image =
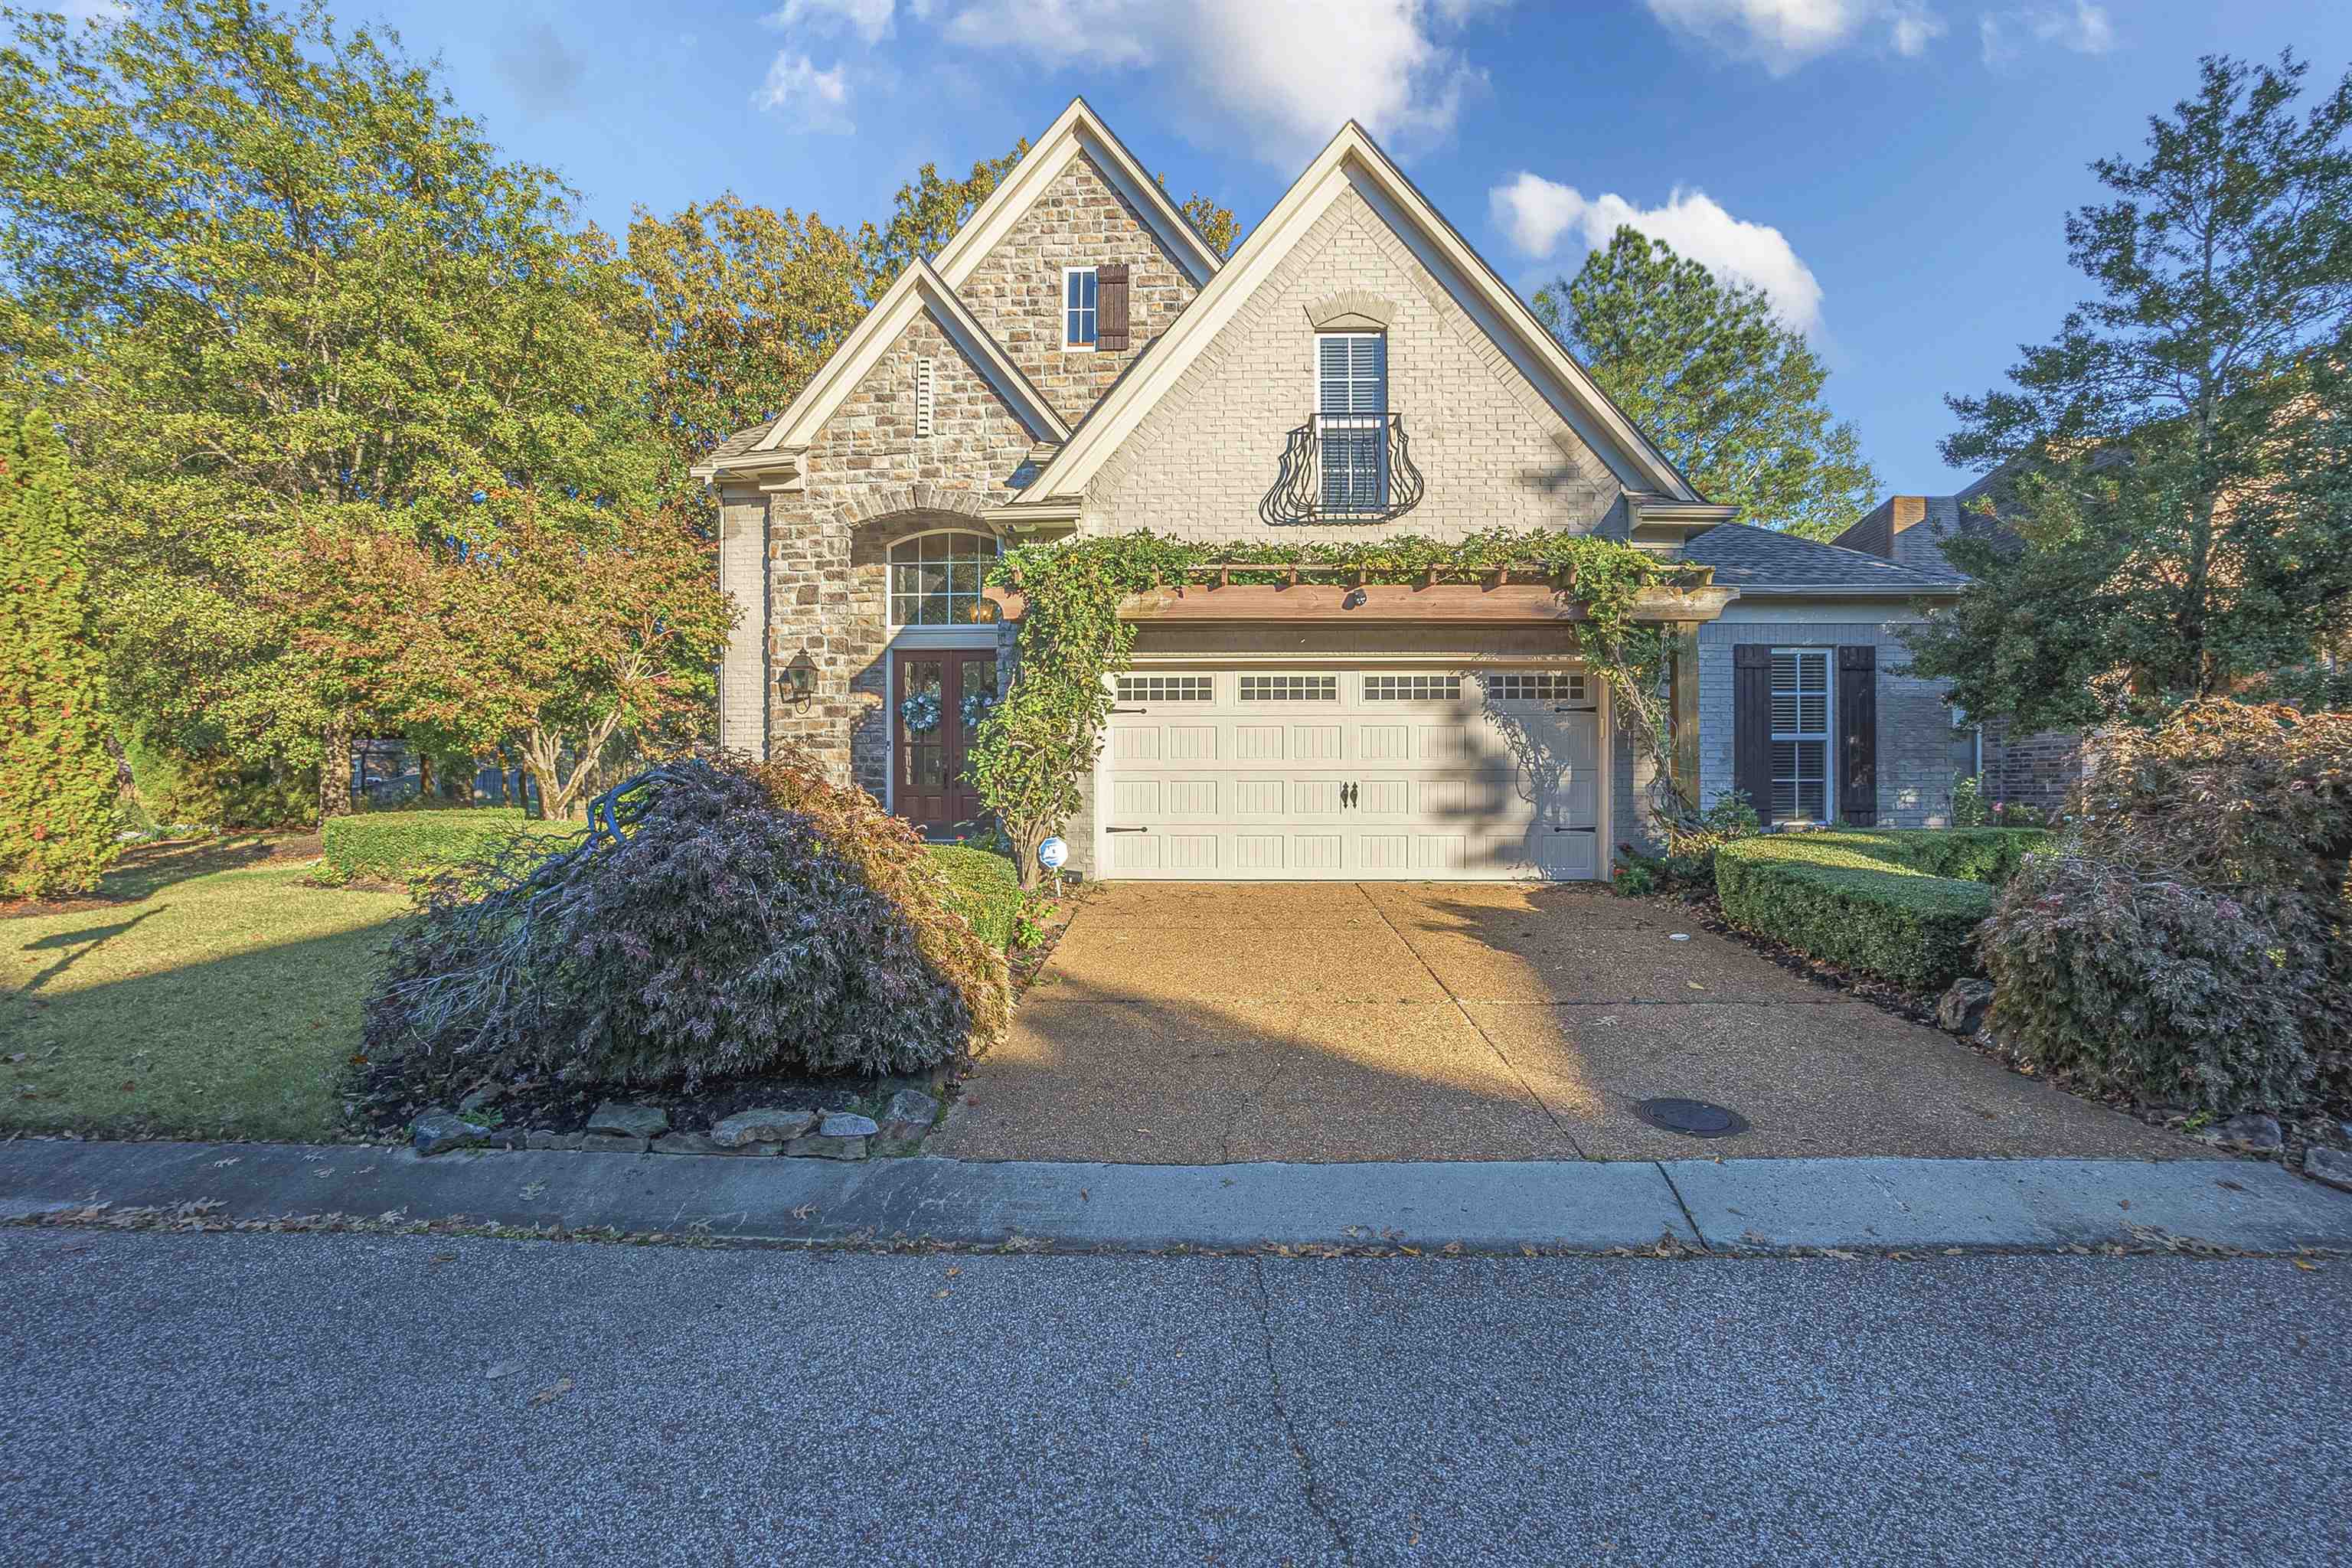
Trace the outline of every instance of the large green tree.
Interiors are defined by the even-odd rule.
[[[642,298],[637,322],[656,365],[649,393],[649,411],[665,447],[664,495],[673,508],[708,530],[713,520],[708,488],[691,479],[688,470],[729,435],[771,418],[802,388],[862,315],[858,254],[849,234],[815,215],[772,211],[727,194],[663,219],[640,210],[628,236],[628,271]]]
[[[1029,149],[1024,137],[1005,155],[976,162],[965,178],[941,177],[933,163],[921,165],[914,180],[902,186],[895,197],[892,216],[885,224],[861,223],[857,242],[862,295],[868,303],[878,298],[917,257],[929,259],[937,254]]]
[[[569,194],[550,172],[504,161],[391,33],[340,30],[316,0],[284,14],[255,0],[142,0],[102,29],[17,15],[0,67],[0,350],[15,375],[40,385],[68,436],[100,521],[93,551],[115,650],[116,689],[147,732],[243,756],[321,764],[320,811],[347,809],[349,742],[361,725],[396,718],[362,710],[332,669],[303,657],[280,613],[285,542],[307,531],[383,537],[425,550],[485,528],[482,497],[517,484],[561,500],[581,518],[651,494],[660,453],[642,398],[649,356],[629,327],[634,299],[606,239],[574,222]]]
[[[64,446],[39,411],[0,405],[0,897],[37,897],[88,889],[115,856],[117,766],[107,747],[111,731],[89,591],[86,511],[69,479]]]
[[[1538,317],[1709,500],[1738,506],[1744,521],[1815,538],[1831,538],[1873,506],[1880,479],[1860,455],[1854,427],[1834,420],[1821,396],[1829,373],[1802,334],[1781,322],[1762,289],[1723,278],[1626,226],[1588,256],[1578,274],[1539,289],[1532,301]]]
[[[2092,722],[2124,699],[2158,700],[2223,693],[2254,674],[2307,658],[2342,628],[2352,582],[2352,387],[2346,376],[2352,333],[2352,74],[2298,113],[2307,67],[2288,54],[2274,66],[2204,58],[2196,93],[2150,121],[2145,159],[2103,158],[2090,166],[2114,199],[2077,209],[2065,223],[2070,258],[2095,288],[2049,343],[2026,347],[2006,389],[1949,400],[1962,425],[1943,447],[1948,461],[2001,471],[2003,531],[1988,531],[1948,550],[1978,584],[1912,637],[1916,670],[1952,681],[1955,700],[1971,712],[2005,715],[2029,728]]]

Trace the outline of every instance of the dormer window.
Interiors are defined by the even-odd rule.
[[[1092,350],[1097,346],[1098,336],[1098,279],[1097,268],[1066,268],[1064,271],[1065,342],[1066,350]]]

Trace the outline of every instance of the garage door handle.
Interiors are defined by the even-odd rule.
[[[1120,707],[1115,706],[1108,710],[1111,714],[1141,714],[1149,711],[1145,707]]]
[[[1591,826],[1580,827],[1571,826],[1553,826],[1549,830],[1556,833],[1565,832],[1577,833],[1597,833],[1597,827]]]
[[[1108,834],[1147,833],[1150,830],[1146,826],[1109,826],[1105,829]]]

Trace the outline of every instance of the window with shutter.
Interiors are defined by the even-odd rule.
[[[1068,268],[1064,270],[1065,349],[1095,349],[1098,334],[1098,275],[1095,268]]]
[[[1103,352],[1126,352],[1130,345],[1130,272],[1128,263],[1103,264],[1097,268],[1097,347]]]
[[[1318,436],[1320,456],[1322,504],[1325,511],[1375,510],[1387,503],[1387,393],[1385,335],[1378,332],[1330,332],[1318,335]]]
[[[1830,819],[1829,780],[1831,654],[1827,648],[1774,648],[1770,665],[1770,768],[1769,821],[1826,821]]]

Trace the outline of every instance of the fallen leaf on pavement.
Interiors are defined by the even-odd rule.
[[[484,1374],[485,1380],[495,1381],[512,1375],[523,1369],[520,1362],[507,1361],[494,1363],[486,1368]]]
[[[817,1211],[816,1205],[810,1204],[799,1206],[789,1211],[790,1216],[798,1221],[805,1221]]]
[[[568,1377],[559,1379],[555,1384],[531,1396],[530,1404],[534,1406],[543,1405],[551,1403],[571,1391],[574,1385]]]

